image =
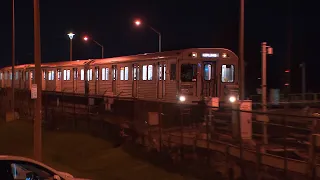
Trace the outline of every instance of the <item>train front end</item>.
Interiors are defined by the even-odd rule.
[[[205,48],[201,49],[192,49],[186,50],[178,60],[177,75],[179,79],[179,83],[177,97],[177,102],[185,104],[197,104],[203,102],[207,103],[210,105],[215,106],[219,105],[228,106],[236,102],[239,98],[238,75],[238,57],[231,51],[227,49],[217,48]]]

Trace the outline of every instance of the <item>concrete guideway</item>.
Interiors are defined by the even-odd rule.
[[[204,138],[199,138],[199,134],[186,129],[183,134],[183,136],[181,139],[181,132],[174,130],[169,131],[163,130],[162,139],[162,144],[167,145],[173,145],[175,144],[180,145],[191,146],[195,146],[199,148],[209,149],[215,151],[221,152],[240,159],[251,162],[255,163],[259,163],[262,165],[270,166],[278,169],[290,171],[302,174],[309,174],[311,165],[309,162],[287,158],[287,159],[283,157],[274,155],[267,153],[266,154],[262,148],[259,153],[254,148],[250,149],[248,148],[244,148],[240,149],[239,145],[235,145],[230,143],[223,142],[218,140],[206,140],[206,134],[202,134]],[[159,133],[155,132],[150,132],[153,143],[158,146],[159,142],[155,143],[159,138]],[[320,163],[315,165],[316,172],[316,176],[320,178]],[[244,140],[243,146],[248,145]],[[239,156],[242,150],[242,157]]]

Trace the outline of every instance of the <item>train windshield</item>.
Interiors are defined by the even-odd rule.
[[[184,82],[192,82],[196,81],[197,77],[197,65],[195,64],[182,64],[181,67],[181,81]]]

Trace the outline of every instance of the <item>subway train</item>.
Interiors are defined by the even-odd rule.
[[[128,98],[158,102],[193,104],[208,100],[213,97],[218,97],[221,103],[227,103],[234,102],[238,97],[237,93],[238,85],[238,57],[230,50],[222,48],[191,48],[180,50],[163,52],[149,53],[127,56],[99,59],[78,60],[59,62],[41,64],[42,74],[42,90],[92,96],[107,97]],[[11,67],[5,67],[0,70],[0,88],[10,88],[14,77],[14,88],[30,90],[32,84],[35,84],[35,68],[34,64],[16,65],[13,78],[12,74]]]

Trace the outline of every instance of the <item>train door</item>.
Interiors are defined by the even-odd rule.
[[[17,78],[18,81],[18,85],[19,89],[22,89],[22,73],[20,69],[17,74],[18,74],[18,80]]]
[[[133,68],[131,69],[133,69],[132,74],[133,72],[132,78],[133,76],[132,80],[133,78],[132,92],[132,96],[136,98],[137,98],[138,92],[138,88],[139,74],[140,74],[139,71],[139,65],[137,64],[133,64]]]
[[[158,62],[158,87],[157,85],[158,89],[158,99],[160,99],[164,98],[165,92],[165,76],[166,64],[163,60],[162,62]]]
[[[3,80],[3,75],[1,71],[0,74],[0,88],[3,88],[2,81],[3,81],[2,78]]]
[[[77,68],[73,68],[73,92],[75,93],[77,91],[77,87],[78,73],[78,69]]]
[[[30,72],[29,88],[30,90],[32,86],[32,84],[35,84],[35,73],[32,69]]]
[[[61,91],[61,77],[62,79],[61,74],[61,69],[59,69],[61,68],[57,69],[57,73],[56,84],[56,91],[59,92]]]
[[[19,78],[20,84],[20,88],[23,89],[24,89],[24,72],[22,69],[20,72],[20,80]]]
[[[112,65],[112,91],[115,96],[117,95],[117,65]]]
[[[46,90],[46,78],[47,80],[46,75],[46,70],[43,70],[42,73],[42,90]]]
[[[96,95],[99,94],[99,79],[102,79],[98,77],[100,77],[99,72],[100,74],[99,67],[95,67],[95,78],[96,76],[95,81],[95,93]]]
[[[215,97],[217,96],[216,75],[216,63],[214,62],[204,62],[203,65],[202,88],[202,95],[205,97]]]

